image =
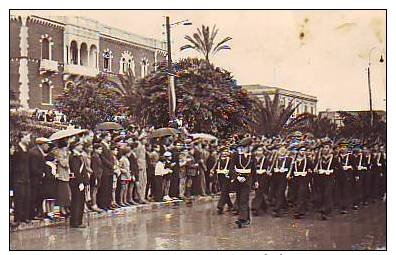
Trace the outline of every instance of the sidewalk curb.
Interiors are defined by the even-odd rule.
[[[152,211],[159,208],[163,208],[173,206],[177,206],[196,205],[216,201],[220,198],[219,194],[214,196],[199,197],[183,200],[176,200],[165,202],[150,202],[147,204],[142,204],[134,206],[129,207],[125,207],[110,211],[99,213],[92,212],[84,213],[83,220],[85,223],[90,224],[92,219],[93,220],[105,218],[111,218],[115,217],[124,216],[127,214],[135,212],[145,212]],[[34,229],[44,228],[51,227],[67,225],[69,224],[69,220],[64,220],[53,222],[47,220],[39,220],[33,221],[29,224],[23,223],[16,227],[10,227],[10,232],[16,232]]]

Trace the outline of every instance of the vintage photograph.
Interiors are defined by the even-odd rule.
[[[9,250],[16,250],[334,250],[343,251],[387,249],[387,10],[209,10],[25,10],[9,9]]]

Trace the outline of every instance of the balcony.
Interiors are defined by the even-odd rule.
[[[99,69],[94,67],[77,65],[73,64],[66,64],[64,67],[64,73],[70,74],[73,75],[81,75],[85,76],[94,77],[98,75],[99,73]]]
[[[40,62],[40,68],[39,66],[40,73],[49,72],[58,72],[58,62],[53,60],[43,59],[41,59]]]

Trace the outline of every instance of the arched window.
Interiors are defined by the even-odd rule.
[[[97,54],[97,49],[95,45],[91,45],[89,55],[89,64],[91,67],[98,68],[98,65],[97,61],[98,63]]]
[[[51,102],[51,93],[50,89],[51,91],[50,84],[48,82],[44,82],[41,84],[41,88],[42,94],[41,92],[42,98],[42,100],[41,100],[43,104],[50,104]]]
[[[48,38],[43,38],[41,41],[41,59],[48,59],[49,61],[50,57],[50,40],[49,42]]]
[[[103,56],[103,68],[105,72],[111,72],[112,66],[112,60],[113,56],[112,55],[112,51],[108,49],[106,49],[105,51],[104,49]]]
[[[120,74],[125,74],[127,73],[130,68],[131,70],[133,75],[135,76],[135,68],[134,59],[132,55],[129,51],[124,51],[122,54],[120,61]]]
[[[149,72],[148,71],[149,62],[148,61],[146,58],[143,58],[141,64],[141,77],[143,78],[148,75]]]
[[[76,41],[72,41],[70,45],[70,51],[71,63],[77,65],[78,63],[78,50],[77,43]]]
[[[81,45],[80,52],[80,65],[84,66],[88,66],[88,52],[87,45],[86,43],[82,43]]]

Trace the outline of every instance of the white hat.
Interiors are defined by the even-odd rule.
[[[168,151],[167,150],[164,154],[165,157],[169,157],[172,156],[172,153]]]

